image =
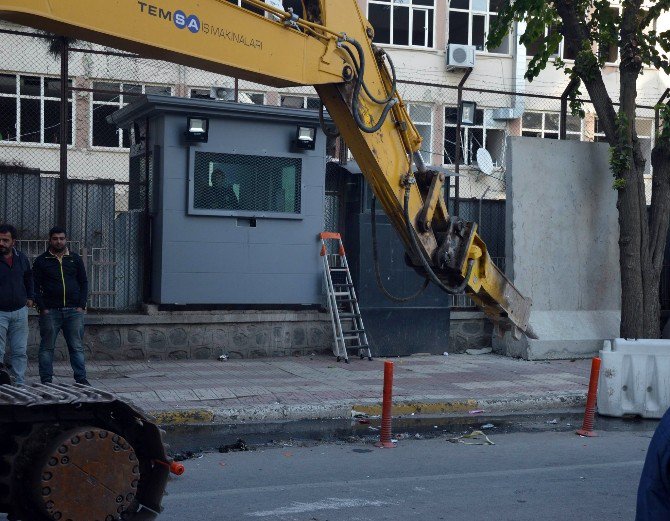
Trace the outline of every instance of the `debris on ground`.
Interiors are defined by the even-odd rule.
[[[221,354],[218,358],[219,361],[224,361],[228,360],[229,356],[228,354],[224,353],[225,354]]]
[[[359,425],[360,424],[370,424],[370,420],[366,418],[362,418],[358,420]]]
[[[238,452],[243,451],[249,451],[250,449],[244,440],[238,439],[235,443],[221,446],[217,450],[221,453]]]
[[[481,414],[485,412],[484,410],[480,409],[474,409],[476,410],[471,410],[470,409],[469,414]]]
[[[490,440],[488,436],[481,431],[475,430],[470,433],[452,438],[448,438],[447,442],[448,441],[452,443],[459,443],[469,445],[495,445],[493,441]]]
[[[546,421],[547,424],[558,424],[558,419],[554,419]]]
[[[449,353],[445,351],[444,353],[443,351],[443,356],[449,356]]]
[[[182,461],[193,459],[198,459],[203,457],[203,453],[200,451],[191,451],[185,450],[187,451],[178,452],[172,455],[172,459],[177,462]]]
[[[369,416],[368,414],[354,410],[353,408],[351,411],[351,417],[354,418],[368,418]]]
[[[490,423],[489,423],[482,425],[481,429],[490,429],[495,428],[494,424]]]
[[[477,355],[488,354],[492,352],[492,348],[490,347],[483,347],[485,348],[473,349],[466,349],[466,353],[470,355]]]

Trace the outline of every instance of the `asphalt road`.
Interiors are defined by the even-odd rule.
[[[652,431],[602,432],[599,438],[581,438],[570,432],[512,433],[506,434],[487,431],[495,446],[453,444],[444,437],[429,440],[403,439],[395,449],[379,449],[364,443],[342,443],[302,447],[289,445],[228,454],[211,453],[185,462],[186,473],[170,482],[160,521],[192,519],[201,520],[345,521],[418,520],[482,521],[486,520],[535,521],[564,521],[569,519],[630,520],[634,518],[636,488]]]

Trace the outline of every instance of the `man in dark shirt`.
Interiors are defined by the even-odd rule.
[[[670,408],[662,418],[653,436],[648,449],[638,489],[636,521],[665,521],[670,520]]]
[[[8,339],[11,347],[11,373],[17,384],[23,384],[27,362],[28,319],[28,308],[33,306],[33,282],[31,266],[27,257],[15,249],[17,231],[13,226],[3,223],[0,227],[0,368],[4,368],[4,356]]]
[[[40,331],[41,339],[39,351],[39,372],[42,383],[51,383],[53,378],[53,361],[54,349],[58,333],[62,330],[67,345],[75,382],[90,386],[86,376],[83,340],[84,328],[84,317],[88,294],[88,284],[85,267],[80,256],[68,250],[65,229],[55,226],[49,233],[49,249],[37,258],[33,265],[36,299],[40,314]]]

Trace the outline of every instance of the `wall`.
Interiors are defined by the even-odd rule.
[[[617,336],[619,327],[620,291],[616,198],[608,163],[608,148],[606,144],[513,137],[508,140],[506,242],[506,272],[522,294],[534,301],[529,322],[540,339],[515,341],[507,335],[502,341],[494,341],[498,350],[508,355],[529,358],[571,358],[577,356],[590,356],[602,347],[602,340]]]

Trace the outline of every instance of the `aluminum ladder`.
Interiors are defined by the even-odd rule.
[[[367,356],[368,360],[372,360],[372,357],[349,268],[340,234],[332,232],[324,232],[319,235],[322,245],[320,254],[323,262],[324,276],[329,310],[334,338],[333,353],[337,358],[338,362],[342,360],[349,364],[348,349],[357,349],[359,357],[363,359]],[[327,241],[337,241],[337,254],[329,253]]]

